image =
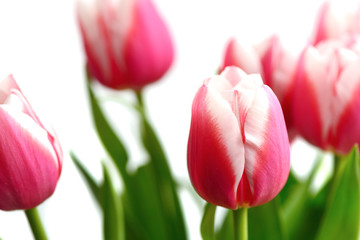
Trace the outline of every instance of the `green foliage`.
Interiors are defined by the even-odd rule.
[[[91,175],[82,164],[79,159],[75,156],[75,154],[71,152],[70,155],[76,167],[79,171],[83,177],[89,188],[92,194],[95,198],[100,206],[102,205],[102,196],[101,187],[99,186],[98,185]]]
[[[328,203],[322,223],[316,239],[320,240],[345,239],[354,240],[359,238],[360,214],[360,185],[359,162],[359,153],[358,148],[356,145],[349,155],[340,160],[339,167],[328,199]]]
[[[248,217],[249,235],[249,239],[254,240],[261,240],[265,239],[272,240],[284,240],[283,225],[282,220],[279,209],[278,202],[279,201],[276,197],[275,199],[263,205],[257,207],[249,208]]]
[[[102,199],[103,205],[102,203],[103,215],[104,239],[111,240],[124,240],[125,238],[124,213],[123,215],[122,202],[118,200],[120,199],[113,186],[112,181],[106,166],[103,165],[103,169],[104,181],[102,187],[102,193],[103,201]]]
[[[100,190],[95,182],[75,157],[74,161],[79,170],[82,174],[99,204],[103,206],[104,218],[104,234],[108,231],[113,232],[114,224],[120,223],[111,223],[104,217],[115,215],[115,213],[111,213],[111,208],[119,206],[115,202],[123,203],[124,211],[125,221],[121,223],[125,230],[126,234],[126,239],[152,239],[156,240],[177,239],[187,239],[185,225],[176,187],[168,165],[167,160],[160,143],[154,131],[148,121],[141,106],[135,109],[140,112],[141,135],[142,143],[150,158],[147,164],[141,167],[134,173],[129,173],[126,168],[128,160],[128,155],[123,143],[113,130],[101,108],[99,103],[94,94],[89,81],[88,88],[94,123],[100,139],[118,170],[122,178],[124,186],[124,190],[122,196],[118,196],[116,201],[111,191],[112,182],[110,178],[106,179],[104,174],[104,182]],[[107,207],[105,205],[105,200],[110,201]]]

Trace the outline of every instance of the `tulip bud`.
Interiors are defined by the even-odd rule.
[[[294,98],[293,113],[294,123],[300,134],[309,142],[325,150],[333,150],[341,154],[345,154],[349,152],[355,143],[360,143],[360,116],[359,112],[360,102],[360,62],[359,53],[348,48],[341,42],[326,41],[319,44],[316,48],[311,46],[307,47],[299,63],[298,72],[298,76]]]
[[[274,198],[283,187],[288,177],[290,165],[289,152],[289,142],[281,107],[275,95],[270,88],[262,83],[260,75],[255,74],[247,75],[237,67],[228,67],[219,75],[206,80],[195,96],[192,108],[192,117],[188,145],[187,161],[190,178],[195,189],[201,197],[210,203],[233,209],[240,207],[250,207],[263,204]]]
[[[113,1],[107,0],[93,0],[89,3],[79,2],[77,10],[77,14],[83,40],[85,51],[87,55],[87,66],[89,71],[99,82],[108,87],[115,89],[121,89],[130,88],[138,90],[148,84],[160,79],[170,67],[173,60],[174,54],[173,44],[168,30],[151,1],[152,0],[117,0]]]
[[[39,119],[23,94],[12,76],[10,76],[0,83],[0,124],[1,128],[0,137],[0,210],[30,209],[35,207],[47,199],[54,191],[61,172],[62,162],[62,152],[56,135],[44,127],[43,123]]]

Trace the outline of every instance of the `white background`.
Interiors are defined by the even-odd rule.
[[[72,149],[97,179],[101,180],[100,159],[106,158],[94,132],[85,89],[83,68],[85,60],[81,41],[75,16],[75,1],[43,0],[0,0],[0,79],[12,73],[35,109],[51,122],[60,137],[65,155],[62,174],[54,195],[39,207],[40,212],[50,239],[102,239],[101,213],[94,203],[85,185],[67,154]],[[188,182],[186,162],[186,149],[192,99],[196,91],[204,79],[213,75],[221,62],[226,42],[232,36],[236,36],[243,41],[254,43],[275,32],[281,33],[285,41],[297,46],[302,46],[311,32],[316,11],[321,1],[307,0],[300,1],[278,0],[190,0],[176,1],[156,0],[155,2],[171,30],[176,48],[176,59],[168,74],[159,82],[147,87],[145,93],[146,104],[151,120],[163,142],[170,160],[171,168],[177,179]],[[6,212],[0,211],[0,235],[4,240],[13,239],[33,239],[22,211]],[[120,105],[105,99],[115,123],[128,141],[125,143],[133,150],[132,161],[145,157],[136,150],[136,140],[132,137],[136,131],[136,124],[132,124],[118,109]],[[200,212],[192,198],[187,192],[182,192],[181,197],[184,203],[184,210],[188,223],[190,239],[199,239]],[[306,168],[309,164],[308,159],[303,154],[299,165]],[[111,96],[120,96],[124,94],[111,92]],[[297,164],[294,158],[292,164]]]

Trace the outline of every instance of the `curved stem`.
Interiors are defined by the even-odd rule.
[[[36,208],[32,208],[34,209],[25,210],[25,213],[35,239],[38,240],[46,240],[48,239],[45,232],[44,228],[37,210]]]
[[[240,208],[236,210],[233,210],[233,218],[234,236],[234,240],[248,240],[248,208],[244,207],[245,208]]]

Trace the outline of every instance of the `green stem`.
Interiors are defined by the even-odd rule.
[[[335,153],[334,154],[334,160],[333,175],[333,179],[336,176],[339,170],[339,166],[342,158],[340,157],[342,156],[340,156]]]
[[[233,218],[234,236],[234,240],[248,240],[248,208],[244,207],[245,208],[240,208],[236,210],[233,210]]]
[[[136,95],[139,106],[141,109],[142,111],[144,107],[143,103],[143,100],[142,91],[140,90],[138,91],[136,91]]]
[[[25,210],[25,213],[29,223],[35,239],[38,240],[44,240],[48,239],[45,232],[44,228],[37,210],[36,208],[32,208],[34,209]]]
[[[333,155],[333,170],[330,180],[329,185],[330,183],[330,188],[332,189],[337,175],[338,175],[338,173],[341,161],[341,157],[335,153]],[[329,192],[331,193],[332,190]]]

